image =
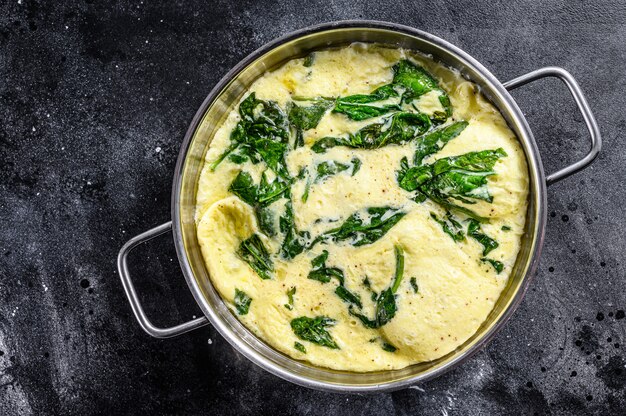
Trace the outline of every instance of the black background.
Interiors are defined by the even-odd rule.
[[[626,168],[625,109],[626,8],[621,1],[573,2],[560,1],[368,2],[343,1],[185,2],[44,2],[12,0],[0,4],[0,414],[226,414],[281,413],[350,414],[571,414],[625,414],[626,359],[624,355],[626,294],[625,179]],[[548,189],[549,214],[545,245],[538,273],[516,315],[485,350],[454,371],[418,388],[370,396],[328,394],[297,387],[264,372],[239,355],[210,326],[173,340],[158,341],[143,333],[132,316],[116,272],[115,257],[125,240],[169,219],[172,172],[181,140],[195,111],[214,84],[245,55],[278,36],[314,23],[348,18],[394,21],[428,31],[464,48],[504,81],[548,64],[566,67],[578,79],[600,124],[606,146],[594,166]],[[584,124],[564,86],[555,80],[541,80],[514,93],[536,135],[547,173],[582,157],[589,147]],[[160,325],[180,323],[199,313],[178,269],[170,235],[134,251],[131,267],[148,311]]]

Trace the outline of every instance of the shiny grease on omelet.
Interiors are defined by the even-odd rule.
[[[401,368],[415,363],[432,360],[449,353],[472,336],[491,311],[506,283],[519,250],[527,207],[528,179],[523,149],[499,112],[480,94],[476,85],[462,78],[460,74],[414,52],[355,43],[345,48],[315,52],[311,57],[293,60],[257,79],[214,135],[198,185],[196,214],[198,239],[213,285],[240,320],[257,336],[287,355],[327,368],[361,372]],[[451,164],[455,156],[498,149],[488,174],[483,172],[487,184],[455,198],[438,199],[437,195],[458,192],[439,183],[425,199],[405,178],[425,164],[432,177],[437,162]],[[379,100],[370,105],[382,110],[363,108],[364,113],[337,112],[337,97],[370,96],[381,87],[393,84],[395,69],[401,60],[428,71],[438,83],[438,87],[412,97],[402,88],[382,89]],[[391,128],[392,115],[402,112],[420,114],[435,122],[409,140],[359,147],[347,143],[359,130],[380,135]],[[275,161],[268,150],[274,144],[257,141],[260,151],[232,144],[243,113],[238,108],[251,102],[250,93],[254,99],[272,103],[270,109],[255,104],[248,114],[263,125],[254,134],[284,142],[284,160]],[[437,149],[418,162],[415,156],[427,134],[465,121],[459,134],[446,142],[435,142]],[[296,129],[288,116],[296,105],[309,108],[320,105],[318,122]],[[280,111],[284,116],[283,125],[270,128],[262,112]],[[379,320],[381,295],[394,304],[390,319]],[[350,221],[360,224],[366,231],[347,233],[340,227]],[[392,225],[382,232],[367,232],[367,227],[382,222]],[[335,145],[321,150],[319,144],[329,137],[337,138]],[[402,277],[394,292],[390,292],[402,260]],[[475,180],[464,170],[463,180]]]

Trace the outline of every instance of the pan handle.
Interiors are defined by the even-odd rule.
[[[549,186],[585,168],[592,163],[597,156],[601,148],[602,142],[598,126],[585,97],[579,85],[572,75],[564,69],[559,67],[544,67],[528,73],[507,82],[503,84],[506,89],[511,90],[541,78],[550,77],[556,77],[563,81],[568,88],[578,107],[583,117],[590,134],[591,140],[591,149],[584,158],[562,169],[547,176],[546,181]]]
[[[126,294],[130,303],[133,312],[142,329],[151,336],[162,339],[174,337],[206,325],[209,323],[205,316],[171,327],[165,328],[161,328],[152,324],[145,312],[138,297],[131,279],[127,263],[127,257],[130,251],[137,246],[171,230],[172,222],[168,222],[153,228],[130,239],[120,250],[117,261],[118,271]]]

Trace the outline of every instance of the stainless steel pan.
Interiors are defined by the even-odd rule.
[[[209,94],[195,115],[182,144],[175,171],[172,195],[172,220],[134,237],[123,246],[118,257],[118,267],[121,279],[133,311],[142,328],[156,339],[173,337],[211,323],[231,345],[253,362],[270,372],[296,384],[323,390],[349,392],[371,392],[398,389],[436,377],[464,361],[486,344],[500,329],[518,306],[535,271],[543,242],[546,222],[546,186],[565,178],[589,165],[597,155],[601,146],[601,139],[597,124],[578,84],[566,70],[555,67],[542,68],[505,83],[498,81],[484,66],[462,50],[435,36],[406,26],[374,21],[345,21],[324,24],[293,32],[256,50],[228,72]],[[194,212],[197,183],[206,152],[214,133],[231,108],[259,76],[293,58],[304,56],[314,50],[345,45],[356,41],[386,44],[431,54],[435,60],[461,71],[464,77],[478,84],[484,93],[501,112],[521,142],[527,159],[530,188],[526,227],[521,249],[507,285],[490,315],[474,335],[454,351],[435,361],[413,365],[399,370],[364,373],[342,372],[316,367],[289,357],[273,349],[246,329],[228,309],[212,286],[197,242]],[[591,137],[590,151],[584,158],[546,177],[532,132],[516,103],[508,91],[543,77],[557,77],[565,83],[583,116]],[[173,236],[183,275],[204,316],[170,328],[159,328],[152,324],[144,312],[131,280],[127,264],[128,253],[136,246],[170,230]]]

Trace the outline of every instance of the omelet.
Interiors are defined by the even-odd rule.
[[[306,57],[294,59],[258,78],[233,108],[211,140],[198,186],[196,205],[197,236],[211,281],[234,315],[255,335],[285,355],[320,367],[353,372],[366,372],[397,369],[445,356],[470,338],[489,314],[504,289],[520,249],[527,208],[528,173],[524,151],[498,110],[480,92],[479,87],[452,70],[417,52],[371,44],[356,43],[342,48],[317,51]]]

